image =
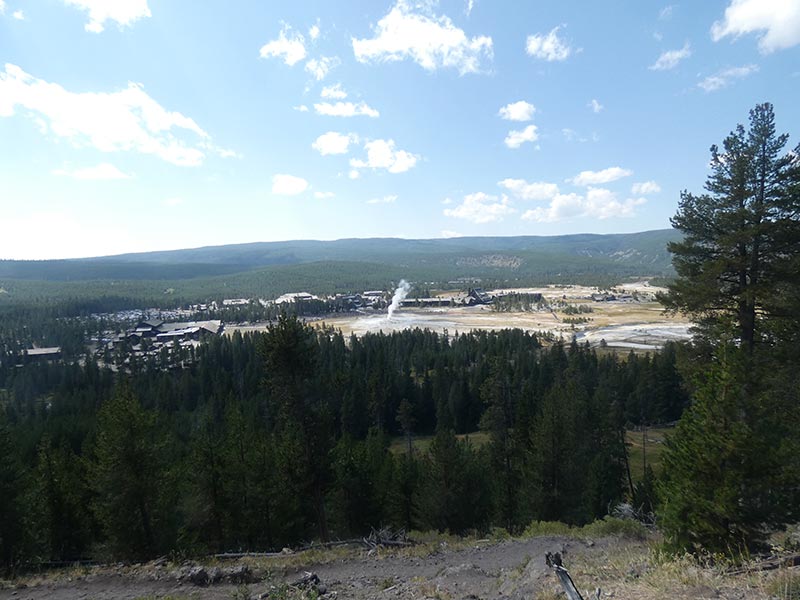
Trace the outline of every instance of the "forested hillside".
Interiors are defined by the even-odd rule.
[[[59,261],[0,261],[0,303],[46,296],[72,298],[102,294],[137,295],[168,301],[176,298],[196,300],[225,295],[272,297],[303,288],[316,293],[347,292],[389,287],[402,278],[446,288],[456,286],[458,278],[480,279],[484,285],[525,285],[564,282],[610,285],[629,277],[672,275],[666,243],[679,239],[674,229],[633,234],[465,238],[421,240],[387,239],[355,239],[326,242],[302,241],[248,244]]]
[[[234,549],[267,550],[308,541],[361,534],[378,525],[460,532],[500,526],[517,532],[534,520],[593,521],[631,491],[624,437],[625,424],[671,421],[679,416],[688,400],[677,373],[674,347],[654,356],[619,359],[573,344],[565,346],[517,330],[447,337],[421,330],[348,339],[332,331],[316,331],[287,316],[265,334],[222,337],[199,349],[191,369],[167,372],[145,363],[129,376],[119,377],[89,361],[85,366],[52,364],[0,371],[0,399],[8,416],[0,429],[5,460],[0,467],[3,559],[7,562],[47,559],[150,557],[172,550],[200,552]],[[391,437],[436,434],[428,452],[389,453]],[[480,448],[454,434],[485,431],[490,441]],[[646,488],[633,491],[642,502],[649,501]]]

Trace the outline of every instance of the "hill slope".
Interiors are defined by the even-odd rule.
[[[332,241],[295,241],[240,244],[67,260],[27,261],[0,261],[0,279],[52,281],[125,280],[180,280],[224,276],[270,267],[283,267],[313,263],[368,263],[411,270],[409,278],[443,280],[461,277],[520,278],[599,272],[620,276],[669,274],[671,268],[666,243],[679,237],[675,230],[659,230],[634,234],[497,237],[470,237],[446,239],[410,240],[393,238],[347,239]]]

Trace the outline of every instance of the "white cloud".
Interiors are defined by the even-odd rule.
[[[334,131],[330,131],[319,136],[312,144],[312,148],[316,150],[322,155],[331,155],[346,154],[349,149],[350,142],[357,142],[357,137],[353,134],[342,134]]]
[[[744,78],[759,70],[758,65],[752,64],[739,67],[725,69],[703,79],[698,85],[702,89],[707,92],[712,92],[728,86],[734,80]]]
[[[357,178],[358,169],[368,168],[375,169],[385,169],[391,173],[400,173],[408,171],[415,166],[420,157],[403,150],[395,150],[395,141],[391,140],[376,139],[368,142],[363,145],[367,153],[367,160],[353,159],[350,160],[350,166],[357,173],[354,177],[351,170],[351,178],[355,178]]]
[[[594,113],[598,113],[602,111],[604,107],[598,100],[594,99],[592,99],[587,105]]]
[[[351,169],[348,173],[348,178],[352,180],[357,180],[360,176],[360,172],[356,169]]]
[[[507,105],[500,108],[498,115],[505,120],[526,122],[524,121],[530,121],[536,109],[533,104],[521,100]]]
[[[4,14],[6,9],[6,6],[4,0],[0,0],[0,14]]]
[[[86,31],[97,33],[103,32],[105,21],[114,21],[121,27],[130,25],[141,18],[150,17],[151,13],[146,0],[64,0],[65,4],[88,12],[89,20],[85,27]]]
[[[562,61],[567,59],[572,53],[571,47],[563,39],[559,38],[558,33],[561,26],[557,26],[545,35],[541,34],[529,35],[527,39],[526,48],[527,54],[534,57],[548,61]]]
[[[669,20],[673,13],[674,9],[674,5],[666,5],[659,13],[659,20]]]
[[[276,58],[282,58],[287,66],[292,66],[306,58],[305,40],[302,34],[298,33],[292,33],[291,27],[284,25],[277,39],[269,42],[260,48],[260,54],[261,58],[275,57]]]
[[[332,99],[341,100],[347,98],[347,93],[342,87],[340,83],[337,83],[336,85],[323,87],[320,96],[325,99]]]
[[[692,54],[689,42],[687,41],[681,49],[668,51],[663,52],[656,61],[655,63],[648,67],[651,70],[669,70],[674,68],[683,60]]]
[[[608,183],[633,174],[633,171],[619,167],[612,167],[599,171],[583,171],[573,178],[566,181],[578,186],[588,186]]]
[[[638,195],[644,195],[657,193],[661,192],[661,188],[656,181],[647,181],[645,182],[640,182],[634,183],[631,189],[631,193]]]
[[[389,204],[393,203],[397,200],[398,196],[396,195],[388,195],[383,197],[374,198],[367,200],[366,204]]]
[[[69,92],[59,85],[35,78],[14,65],[5,64],[5,72],[0,72],[0,117],[9,117],[15,115],[15,108],[19,106],[33,119],[44,133],[68,139],[76,147],[92,147],[103,152],[132,151],[154,155],[168,162],[183,166],[195,166],[202,163],[208,151],[219,154],[225,151],[214,146],[208,134],[193,120],[180,113],[167,110],[146,94],[141,84],[131,83],[123,90],[109,93],[97,92]]]
[[[522,215],[522,219],[540,222],[554,222],[567,219],[583,217],[603,220],[618,217],[630,217],[634,215],[636,207],[646,202],[644,198],[635,198],[619,201],[614,193],[604,188],[590,188],[585,196],[573,193],[556,195],[547,207],[540,207],[527,211]]]
[[[299,105],[292,108],[295,110],[301,112],[308,112],[309,110],[308,106],[304,105]]]
[[[450,239],[448,238],[452,238],[463,237],[463,234],[455,231],[449,230],[442,230],[440,233],[440,237]]]
[[[340,64],[338,57],[324,57],[324,56],[317,59],[311,59],[305,63],[305,71],[312,75],[317,81],[323,80],[331,70]]]
[[[277,195],[292,196],[300,194],[309,189],[310,185],[304,178],[286,174],[277,174],[272,177],[272,193]]]
[[[371,61],[390,62],[411,59],[428,71],[444,68],[455,68],[461,74],[479,72],[484,61],[490,61],[493,56],[492,38],[488,36],[479,36],[470,38],[447,17],[415,12],[411,0],[398,0],[394,7],[374,26],[374,37],[370,39],[352,39],[353,50],[357,60],[362,63]],[[429,13],[423,5],[423,11]]]
[[[67,169],[58,169],[53,171],[53,175],[65,176],[80,180],[107,180],[128,179],[131,175],[124,173],[114,166],[108,163],[102,163],[97,166],[71,170]]]
[[[340,102],[332,103],[325,102],[314,104],[315,111],[320,115],[341,117],[366,116],[374,118],[379,117],[379,112],[365,103],[361,102],[357,104],[350,102]]]
[[[316,191],[318,192],[314,192],[314,198],[319,199],[328,199],[336,196],[333,192],[328,192]]]
[[[716,42],[728,36],[738,37],[745,34],[762,31],[758,43],[759,50],[764,54],[792,47],[800,43],[800,3],[795,0],[732,0],[725,11],[724,19],[713,24],[711,30],[712,39]]]
[[[13,18],[20,21],[25,20],[24,12],[20,9],[13,12],[12,15]]]
[[[535,125],[528,125],[525,129],[520,131],[514,130],[510,131],[504,141],[507,147],[514,149],[519,148],[524,142],[533,142],[538,139],[537,128]]]
[[[482,224],[492,222],[502,221],[504,217],[515,213],[517,211],[510,205],[508,197],[504,195],[500,198],[480,192],[476,192],[465,196],[462,203],[454,208],[450,209],[444,209],[444,215],[450,217],[463,219],[478,224]]]
[[[559,193],[559,189],[556,184],[544,182],[528,182],[522,179],[514,179],[508,178],[498,182],[498,185],[504,188],[516,197],[526,200],[547,200],[552,198]]]
[[[312,41],[317,39],[319,37],[320,33],[320,28],[318,23],[313,25],[309,28],[309,29],[308,33],[309,37]]]

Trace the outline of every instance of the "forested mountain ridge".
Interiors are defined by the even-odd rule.
[[[660,275],[671,273],[670,259],[666,249],[667,242],[679,240],[679,235],[672,228],[631,234],[494,237],[472,237],[412,240],[393,238],[347,239],[328,241],[303,240],[280,242],[264,242],[64,260],[26,261],[0,260],[0,279],[59,281],[82,280],[177,280],[225,275],[265,268],[329,262],[370,263],[413,269],[429,279],[472,276],[496,277],[546,275],[554,269],[574,273],[597,272],[600,268],[611,275],[627,276],[633,274]]]

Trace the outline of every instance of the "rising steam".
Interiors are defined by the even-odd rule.
[[[399,283],[399,287],[395,291],[391,303],[388,309],[388,319],[392,319],[394,313],[411,290],[411,286],[406,280],[402,280]]]

